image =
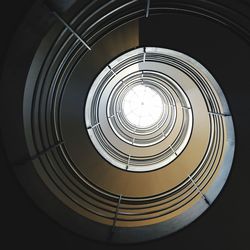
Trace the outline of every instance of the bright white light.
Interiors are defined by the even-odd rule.
[[[122,110],[124,115],[128,122],[136,128],[148,128],[155,125],[161,119],[164,108],[164,104],[162,99],[158,93],[154,89],[149,87],[142,84],[143,85],[138,85],[130,89],[124,98],[122,105]]]

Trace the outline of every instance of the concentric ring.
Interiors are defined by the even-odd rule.
[[[141,46],[155,46],[151,44],[140,44],[138,37],[138,25],[145,13],[145,5],[140,1],[110,1],[104,4],[99,1],[94,1],[82,9],[76,9],[69,23],[73,30],[91,47],[91,51],[61,22],[52,27],[38,49],[25,84],[23,111],[25,140],[28,148],[29,162],[30,167],[21,174],[32,178],[23,178],[33,183],[31,192],[43,201],[47,198],[37,187],[52,195],[50,202],[40,202],[47,212],[63,224],[75,231],[91,238],[109,241],[112,234],[112,242],[135,242],[152,239],[174,232],[191,222],[209,207],[220,191],[228,175],[232,162],[234,150],[234,132],[231,114],[221,89],[213,77],[204,67],[191,57],[175,51],[161,48]],[[141,83],[142,71],[144,83],[156,91],[161,97],[165,106],[163,114],[158,121],[135,131],[136,124],[129,122],[124,111],[116,118],[115,112],[122,110],[123,101],[130,89]],[[171,11],[191,13],[191,5],[180,4],[173,9],[174,3],[154,1],[150,9],[150,14],[165,14]],[[59,203],[58,210],[50,207]],[[201,15],[209,14],[203,9]],[[62,218],[66,210],[68,216]],[[122,42],[116,42],[122,36]],[[117,61],[124,56],[124,61]],[[103,126],[97,125],[100,120]],[[24,184],[29,191],[30,186]],[[139,234],[141,239],[135,238]]]
[[[191,135],[193,125],[192,110],[190,102],[185,92],[185,88],[184,84],[178,84],[175,75],[168,72],[170,64],[167,60],[169,53],[174,54],[176,59],[180,58],[180,54],[176,52],[158,48],[139,48],[123,55],[113,61],[98,75],[91,88],[88,97],[85,108],[85,114],[86,126],[91,139],[100,154],[107,160],[115,166],[122,169],[135,172],[155,170],[167,165],[179,155],[186,146]],[[157,94],[164,104],[159,117],[153,125],[145,128],[129,124],[125,118],[122,106],[124,100],[130,91],[141,87],[145,92],[146,88],[150,88]],[[146,94],[142,92],[142,97]],[[139,115],[138,120],[142,119]]]

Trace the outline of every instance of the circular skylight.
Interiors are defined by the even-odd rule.
[[[125,118],[130,124],[136,128],[148,128],[153,126],[159,122],[163,112],[164,108],[164,104],[162,99],[160,95],[154,90],[148,86],[141,84],[131,88],[127,93],[124,98],[122,105],[122,110],[124,114]]]

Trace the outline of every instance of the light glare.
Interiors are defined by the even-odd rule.
[[[153,89],[146,85],[141,84],[131,88],[127,93],[124,98],[122,106],[123,112],[125,117],[128,122],[136,128],[148,128],[153,126],[157,124],[161,118],[164,108],[164,104],[162,99],[160,95]]]

